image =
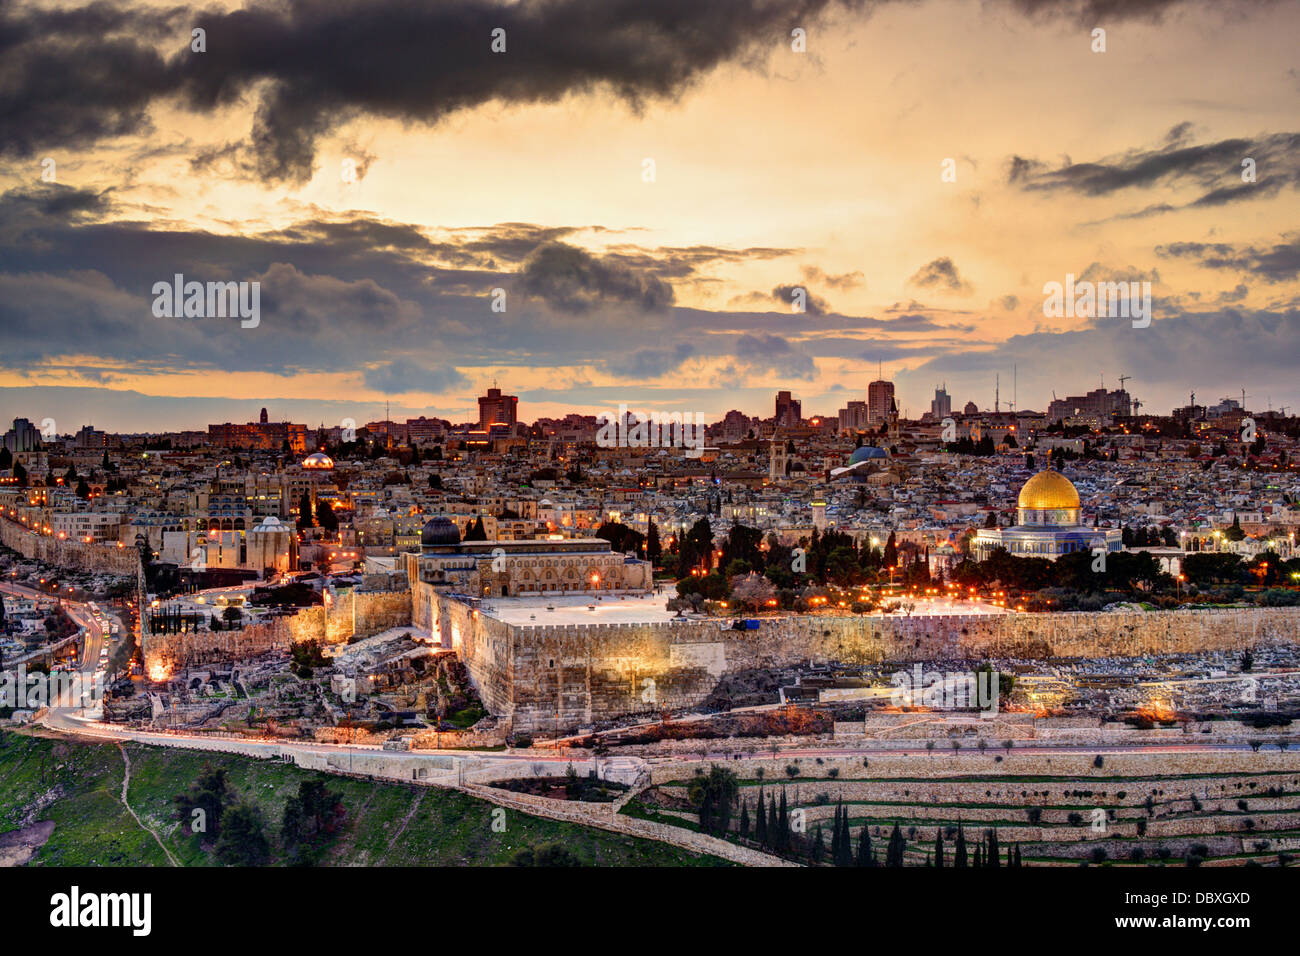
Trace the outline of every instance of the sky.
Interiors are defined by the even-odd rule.
[[[777,389],[793,390],[807,414],[834,414],[882,372],[896,383],[901,411],[919,417],[942,382],[955,403],[1044,410],[1051,399],[1125,381],[1148,413],[1246,392],[1251,409],[1300,407],[1300,62],[1300,4],[1158,0],[655,0],[443,0],[305,0],[183,8],[167,3],[0,3],[0,418],[54,419],[58,430],[162,431],[270,416],[314,425],[420,415],[475,421],[475,397],[494,383],[520,398],[521,419],[618,408],[771,416]],[[1046,283],[1150,282],[1153,321],[1047,314]],[[155,284],[185,281],[259,283],[259,319],[155,315]]]

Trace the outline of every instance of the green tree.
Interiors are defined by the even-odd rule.
[[[711,765],[708,774],[700,769],[689,783],[687,790],[688,799],[697,810],[701,829],[707,833],[723,834],[729,829],[731,816],[738,791],[738,781],[735,773],[723,767]]]
[[[254,805],[239,803],[230,807],[224,815],[221,833],[217,840],[215,850],[218,861],[231,866],[263,866],[270,860],[270,848],[261,814]]]
[[[891,833],[886,855],[886,866],[894,868],[904,867],[905,843],[899,826],[896,822]]]
[[[176,818],[186,830],[211,840],[220,833],[223,814],[231,796],[226,779],[226,769],[205,764],[198,777],[185,792],[172,797]],[[201,811],[197,816],[195,810]]]
[[[869,832],[869,827],[864,824],[859,833],[858,850],[853,864],[857,867],[871,867],[875,864]]]
[[[652,520],[650,520],[648,530],[646,545],[646,557],[654,566],[658,566],[662,555],[662,548],[657,524]]]
[[[323,500],[318,502],[315,517],[320,527],[331,533],[337,533],[339,526],[338,519],[331,505],[328,501]]]

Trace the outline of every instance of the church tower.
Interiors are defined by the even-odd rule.
[[[786,477],[788,470],[788,456],[786,442],[778,437],[772,437],[769,461],[769,479],[773,482],[781,481]]]

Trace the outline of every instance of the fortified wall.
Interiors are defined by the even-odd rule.
[[[945,617],[795,616],[763,619],[757,631],[735,631],[726,622],[692,621],[640,624],[510,626],[419,581],[413,585],[412,624],[431,631],[442,644],[458,651],[490,712],[508,720],[514,731],[545,733],[574,730],[599,720],[697,706],[707,698],[723,675],[750,669],[785,667],[799,662],[896,663],[918,660],[977,660],[989,657],[1118,657],[1244,649],[1264,641],[1295,640],[1300,632],[1300,608],[1104,613],[1013,614]]]
[[[273,618],[240,629],[150,636],[145,652],[146,665],[152,674],[157,664],[166,672],[184,666],[253,657],[275,650],[287,650],[291,644],[320,639],[329,644],[338,644],[374,635],[388,629],[412,623],[409,591],[365,591],[349,590],[331,594],[329,605],[308,607],[293,615]]]
[[[30,559],[42,561],[47,564],[84,571],[105,572],[135,576],[138,556],[133,548],[82,542],[35,534],[19,524],[6,518],[0,521],[0,543]]]

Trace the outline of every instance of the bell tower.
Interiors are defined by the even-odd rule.
[[[785,441],[774,436],[771,442],[769,461],[769,481],[776,482],[782,480],[786,477],[788,470],[788,453]]]

